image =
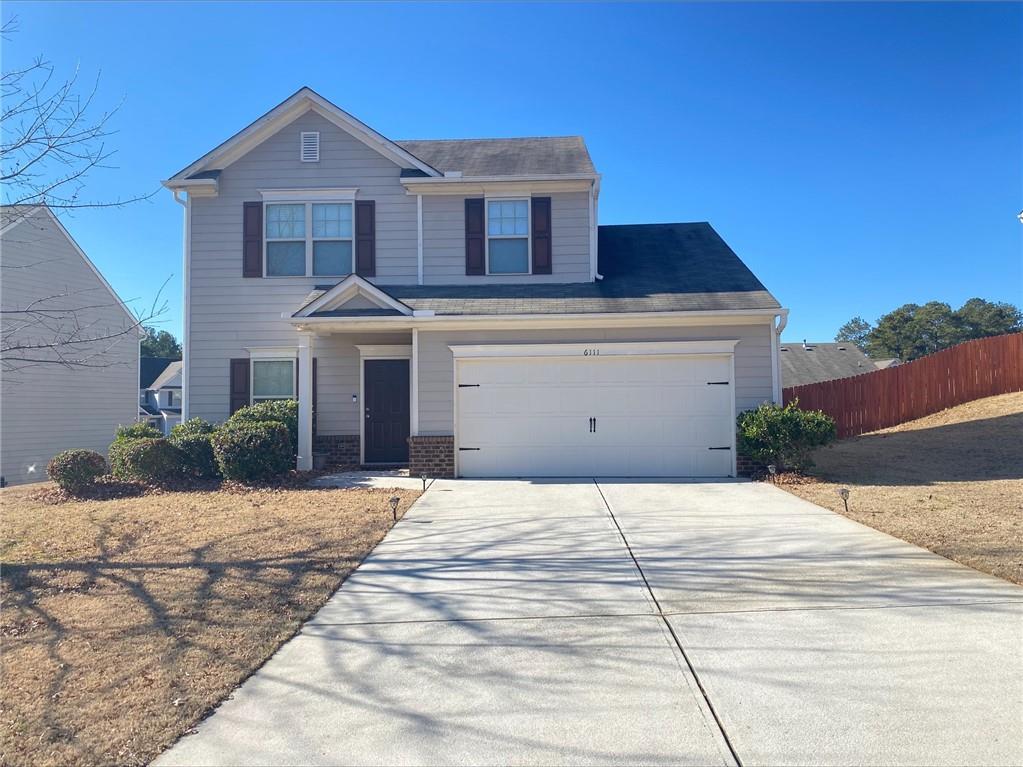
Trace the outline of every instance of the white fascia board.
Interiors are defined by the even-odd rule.
[[[640,342],[631,342],[553,343],[497,344],[481,345],[452,345],[448,347],[455,359],[490,358],[591,357],[596,358],[631,356],[694,355],[727,355],[733,353],[738,339],[723,340]]]
[[[307,111],[312,110],[401,167],[415,167],[432,177],[441,175],[439,171],[403,149],[310,89],[304,87],[255,121],[173,176],[165,184],[176,183],[201,170],[226,167]]]
[[[304,306],[293,315],[289,315],[288,319],[308,319],[317,320],[338,318],[309,318],[311,314],[335,303],[342,303],[350,298],[356,293],[360,293],[385,308],[390,308],[400,312],[403,316],[410,316],[414,313],[411,308],[395,299],[360,276],[352,274],[319,297]]]
[[[588,191],[596,183],[593,175],[576,176],[564,175],[526,177],[513,176],[462,178],[404,178],[400,180],[408,195],[437,195],[470,194],[488,196],[557,192]]]
[[[778,310],[728,310],[724,311],[689,312],[599,313],[551,315],[419,315],[395,317],[286,317],[290,323],[302,329],[321,332],[340,332],[382,330],[402,330],[417,327],[422,330],[490,329],[494,330],[631,327],[653,327],[723,325],[743,325],[763,322],[778,314]]]
[[[172,191],[185,191],[194,196],[217,196],[219,192],[218,179],[184,179],[178,180],[170,179],[161,182],[161,185]]]

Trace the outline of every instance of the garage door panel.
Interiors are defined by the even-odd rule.
[[[458,383],[479,385],[457,390],[458,445],[459,449],[459,473],[464,476],[727,476],[732,472],[732,450],[709,450],[713,447],[730,447],[733,436],[731,362],[728,357],[647,357],[479,359],[459,362]],[[596,431],[590,429],[590,418],[596,418]]]

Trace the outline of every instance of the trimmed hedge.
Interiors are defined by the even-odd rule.
[[[155,484],[162,484],[181,476],[185,470],[186,462],[183,453],[166,439],[162,438],[148,439],[116,439],[109,449],[109,456],[113,475],[119,479],[140,481]]]
[[[739,449],[760,463],[777,466],[779,471],[787,469],[802,470],[814,465],[810,455],[814,449],[828,444],[836,438],[837,432],[835,422],[832,418],[821,411],[807,411],[798,408],[798,401],[794,401],[783,407],[771,404],[764,404],[754,410],[744,412],[737,417]]]
[[[115,440],[146,439],[155,439],[163,437],[162,432],[149,424],[140,422],[127,425],[123,425],[118,427],[115,433]]]
[[[217,427],[199,418],[192,418],[173,427],[168,441],[182,452],[185,473],[204,479],[212,479],[220,476],[214,453],[212,439]]]
[[[96,479],[107,472],[107,463],[103,456],[93,451],[82,449],[71,449],[59,453],[51,459],[47,466],[47,472],[49,476],[57,485],[70,494],[75,495],[79,494],[94,484]]]
[[[244,482],[255,482],[277,478],[288,472],[294,466],[294,455],[288,429],[280,422],[270,421],[262,422],[254,421],[228,422],[217,430],[212,439],[214,452],[219,469],[224,478]]]
[[[277,422],[283,424],[287,429],[289,435],[291,450],[293,456],[297,454],[298,435],[298,402],[294,400],[267,400],[243,407],[230,416],[225,425],[256,422]]]

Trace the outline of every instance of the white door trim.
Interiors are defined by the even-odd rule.
[[[358,412],[359,422],[360,454],[360,464],[365,464],[365,360],[400,359],[409,360],[410,366],[410,422],[413,403],[412,400],[411,371],[412,345],[355,345],[360,354],[359,389],[359,408]]]

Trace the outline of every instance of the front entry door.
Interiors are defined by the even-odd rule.
[[[409,459],[408,439],[410,432],[410,384],[409,359],[369,359],[364,361],[364,437],[365,443],[364,462],[369,463],[407,463]]]

